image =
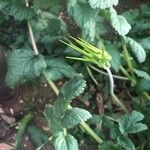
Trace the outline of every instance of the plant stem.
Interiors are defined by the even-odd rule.
[[[31,25],[30,21],[28,19],[27,25],[28,23],[28,28],[29,32],[32,45],[35,55],[38,55],[39,53],[35,40],[34,36]],[[29,5],[28,0],[26,0],[26,6],[29,7]]]
[[[143,92],[144,96],[150,101],[150,97],[148,93],[147,92]]]
[[[124,109],[124,112],[128,113],[128,111],[125,106],[117,97],[114,92],[114,82],[112,74],[109,68],[105,68],[107,72],[109,77],[110,87],[110,93],[113,98],[122,109],[123,111]]]
[[[98,82],[97,81],[94,77],[89,67],[87,65],[86,68],[89,75],[92,79],[94,83],[98,86]]]
[[[93,137],[98,143],[102,143],[103,141],[93,130],[89,127],[87,123],[83,122],[81,122],[80,125]]]
[[[89,65],[89,67],[98,72],[104,75],[109,76],[108,73],[105,72],[91,65]],[[113,78],[121,80],[130,80],[128,78],[116,75],[112,75],[113,77]]]

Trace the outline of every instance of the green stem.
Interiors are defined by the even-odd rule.
[[[150,101],[150,97],[148,93],[147,92],[143,92],[144,96]]]
[[[98,143],[102,143],[103,141],[93,130],[89,127],[87,123],[83,122],[79,124],[94,138]]]
[[[89,75],[92,79],[94,83],[98,86],[98,82],[97,81],[94,77],[92,73],[92,72],[88,66],[86,66],[87,71]]]
[[[105,68],[107,72],[109,77],[110,89],[110,93],[113,98],[122,109],[123,111],[124,109],[124,112],[128,113],[128,111],[125,106],[117,97],[114,92],[114,82],[112,74],[109,68]]]
[[[109,76],[108,73],[101,70],[91,65],[88,66],[97,72],[107,76]],[[113,78],[121,80],[130,80],[128,78],[121,76],[116,75],[112,75],[113,77]]]

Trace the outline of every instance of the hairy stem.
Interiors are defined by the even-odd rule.
[[[123,111],[124,109],[124,112],[128,113],[128,111],[125,106],[117,97],[114,92],[114,82],[112,74],[109,68],[105,68],[107,72],[109,77],[110,89],[110,94],[112,97],[122,109]]]

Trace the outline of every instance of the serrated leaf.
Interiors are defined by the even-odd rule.
[[[59,96],[58,96],[57,100],[54,105],[56,110],[56,113],[58,116],[62,116],[64,112],[68,107],[68,106],[72,100],[74,98],[80,95],[84,90],[86,86],[86,82],[81,75],[76,75],[65,84],[64,84],[60,90]]]
[[[53,137],[55,137],[62,133],[63,133],[63,128],[60,126],[59,121],[55,115],[54,111],[54,107],[51,105],[46,105],[44,112],[44,115],[48,123],[48,125],[52,133]]]
[[[61,125],[65,128],[70,128],[84,121],[86,121],[92,117],[92,115],[87,111],[83,109],[77,108],[74,108],[66,110],[64,115],[62,119],[61,120]]]
[[[77,141],[72,135],[68,134],[66,135],[63,134],[59,135],[56,139],[55,137],[54,144],[55,150],[78,150],[78,145]]]
[[[89,0],[89,3],[92,8],[96,9],[97,8],[104,9],[109,8],[109,7],[118,5],[118,2],[120,1],[116,0]]]
[[[62,61],[59,59],[51,58],[47,58],[46,61],[47,65],[47,69],[45,71],[48,78],[54,81],[55,81],[64,77],[68,77],[69,78],[73,77],[76,73],[76,71],[69,65],[63,61]]]
[[[112,57],[111,62],[110,62],[113,69],[117,72],[118,72],[121,64],[121,56],[118,49],[117,45],[114,43],[113,44],[109,42],[106,42],[105,44],[107,51],[111,56]]]
[[[119,14],[118,16],[116,11],[112,6],[109,10],[110,14],[110,18],[112,26],[118,33],[120,35],[124,35],[128,34],[129,30],[130,32],[131,26],[130,25],[124,17],[120,15]]]
[[[131,38],[124,36],[123,38],[127,45],[128,44],[130,46],[132,51],[137,58],[140,63],[144,62],[146,59],[146,53],[142,46],[134,40]]]
[[[136,73],[138,77],[142,77],[145,78],[145,79],[150,81],[150,76],[147,72],[140,70],[134,69],[135,74]]]
[[[46,68],[46,64],[43,56],[41,55],[35,56],[33,51],[30,49],[16,49],[18,50],[13,50],[10,54],[8,58],[8,70],[6,78],[6,82],[9,87],[15,87],[13,86],[19,85],[27,81],[29,81],[35,78],[40,76],[41,72]]]
[[[120,130],[122,134],[131,133],[137,133],[147,129],[147,126],[145,124],[141,123],[138,122],[142,120],[143,120],[144,117],[143,114],[139,113],[141,112],[134,111],[130,114],[129,114],[121,116],[121,118],[119,120],[119,130]]]
[[[69,0],[68,3],[68,12],[70,16],[72,16],[78,26],[82,28],[83,33],[84,37],[89,37],[91,41],[93,41],[95,37],[96,27],[96,22],[97,18],[96,18],[98,14],[98,10],[95,10],[91,8],[88,4],[80,2]]]
[[[125,136],[120,136],[122,137],[118,137],[117,140],[119,144],[120,145],[126,150],[135,150],[135,147],[131,140],[127,137]]]
[[[150,92],[150,80],[142,79],[137,83],[136,88],[136,90],[139,92],[144,92],[142,91]]]
[[[26,129],[26,132],[29,136],[32,142],[32,143],[36,148],[41,146],[42,145],[47,143],[48,141],[48,136],[39,128],[34,125],[28,125]]]
[[[31,8],[26,7],[24,3],[21,1],[17,1],[13,2],[15,1],[5,0],[1,0],[0,3],[0,10],[3,14],[12,16],[17,20],[21,21],[25,19],[30,19],[35,15],[36,15],[35,11]]]

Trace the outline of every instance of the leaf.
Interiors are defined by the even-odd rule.
[[[6,78],[6,82],[9,87],[13,87],[17,85],[19,85],[27,81],[29,81],[40,76],[41,72],[46,68],[46,64],[43,56],[41,55],[35,56],[33,51],[30,50],[32,49],[16,49],[11,52],[8,58],[8,70]]]
[[[46,61],[47,65],[47,69],[45,71],[47,75],[48,78],[54,81],[55,81],[64,77],[64,76],[69,78],[73,77],[76,73],[76,72],[71,66],[67,64],[63,61],[62,61],[59,59],[51,58],[47,58]]]
[[[95,8],[105,9],[110,7],[114,5],[115,6],[119,5],[118,4],[118,0],[89,0],[89,3],[92,8],[97,9]]]
[[[127,133],[137,133],[147,129],[147,126],[146,125],[142,123],[137,123],[142,120],[143,120],[144,117],[143,114],[139,113],[141,112],[134,111],[130,114],[121,116],[121,118],[119,120],[119,129],[123,135]]]
[[[81,29],[82,27],[83,34],[85,38],[89,37],[91,41],[93,41],[95,37],[96,28],[96,24],[98,12],[98,10],[95,10],[91,8],[88,4],[80,2],[69,0],[68,3],[68,7],[67,5],[69,15],[72,16],[76,23]]]
[[[146,59],[146,53],[142,46],[131,38],[124,36],[123,38],[126,44],[128,44],[131,48],[132,51],[137,58],[140,63],[144,62]]]
[[[67,30],[66,25],[62,19],[51,13],[42,11],[42,12],[38,14],[35,18],[31,20],[32,27],[35,34],[36,40],[38,42],[41,44],[41,43],[46,44],[50,44],[50,43],[55,41],[63,37],[67,32]]]
[[[62,116],[64,112],[68,107],[68,106],[72,100],[74,98],[78,96],[82,93],[83,93],[84,90],[86,86],[86,82],[81,75],[76,75],[65,84],[64,84],[60,90],[60,92],[58,96],[57,100],[54,105],[55,109],[56,109],[56,113],[58,116]]]
[[[141,44],[144,49],[150,49],[150,37],[146,37],[148,38],[140,39],[139,43]]]
[[[30,113],[28,114],[21,120],[19,129],[17,133],[15,145],[15,150],[21,150],[21,148],[23,136],[24,135],[27,124],[28,124],[32,117],[32,114]]]
[[[114,43],[113,44],[110,42],[106,42],[105,44],[107,51],[111,56],[112,57],[111,62],[110,62],[113,69],[117,72],[118,72],[121,64],[121,56],[118,49],[117,45]]]
[[[119,145],[112,142],[103,142],[100,146],[99,150],[122,150],[122,149]]]
[[[140,70],[134,69],[134,71],[137,75],[139,77],[143,77],[145,79],[150,81],[150,76],[147,72]]]
[[[142,91],[150,92],[150,80],[142,79],[137,83],[136,88],[136,90],[139,92],[144,92]]]
[[[26,7],[24,3],[22,1],[18,1],[16,0],[15,2],[10,0],[1,0],[0,3],[0,10],[3,14],[12,16],[17,20],[21,21],[25,19],[27,19],[27,20],[32,18],[32,17],[36,15],[35,11],[31,8]]]
[[[125,136],[120,136],[122,137],[118,137],[117,140],[120,146],[121,146],[126,150],[135,150],[135,147],[131,140],[127,137]]]
[[[44,112],[44,115],[48,123],[48,125],[52,133],[53,137],[55,137],[64,132],[63,128],[60,126],[59,122],[60,122],[55,115],[54,111],[54,107],[51,105],[46,105]]]
[[[61,120],[61,125],[65,128],[70,128],[84,121],[86,121],[92,117],[92,115],[87,111],[83,109],[77,108],[74,108],[66,110],[64,116]]]
[[[55,150],[78,150],[78,145],[77,141],[72,135],[68,134],[66,135],[62,134],[60,135],[54,140],[54,144]]]
[[[44,9],[42,8],[47,9],[51,7],[55,7],[53,6],[58,5],[59,1],[60,0],[50,0],[52,1],[44,0],[37,0],[33,1],[33,4],[35,8],[40,9]]]
[[[44,144],[46,144],[48,141],[48,136],[39,128],[34,125],[28,125],[26,131],[29,136],[31,140],[33,145],[37,148]]]
[[[116,11],[112,6],[109,10],[110,14],[110,18],[112,26],[118,33],[118,34],[123,36],[124,35],[128,34],[129,30],[130,32],[131,26],[130,25],[123,16],[119,15],[118,16]]]
[[[101,125],[102,125],[103,119],[103,115],[98,115],[94,114],[93,116],[92,114],[92,117],[89,121],[90,124]]]

